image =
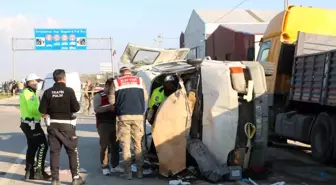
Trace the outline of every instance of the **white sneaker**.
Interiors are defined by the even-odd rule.
[[[118,166],[114,167],[116,168],[111,168],[111,171],[112,173],[119,172],[123,173],[124,171],[124,169],[122,167]]]
[[[102,172],[104,176],[106,176],[110,175],[110,170],[108,168],[104,168],[103,170],[102,168]]]

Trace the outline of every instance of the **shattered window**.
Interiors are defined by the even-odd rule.
[[[160,52],[156,51],[149,51],[143,50],[139,50],[136,54],[133,61],[134,64],[146,64],[148,65],[153,64],[157,57],[159,56]]]

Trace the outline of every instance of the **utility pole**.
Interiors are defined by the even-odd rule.
[[[12,73],[13,77],[12,75],[12,80],[15,80],[16,76],[15,71],[16,66],[15,61],[16,63],[15,58],[15,40],[16,39],[12,38],[12,71],[13,75]]]
[[[157,38],[153,40],[157,42],[158,42],[158,48],[161,48],[162,47],[163,37],[163,33],[160,33],[157,37]]]
[[[286,10],[288,6],[288,0],[284,0],[284,9]]]
[[[114,57],[113,54],[114,50],[113,52],[113,41],[111,37],[109,39],[109,48],[111,53],[109,54],[111,55],[110,58],[111,65],[112,69],[112,75],[114,78],[115,74],[115,70],[113,58]]]

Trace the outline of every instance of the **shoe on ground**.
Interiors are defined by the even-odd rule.
[[[107,168],[103,168],[102,171],[103,175],[106,176],[110,175],[110,170]]]
[[[111,172],[114,173],[119,173],[117,172],[122,173],[124,172],[124,169],[118,165],[119,166],[117,166],[113,168],[111,168]]]
[[[72,185],[81,185],[85,184],[85,181],[81,178],[83,177],[78,176],[80,177],[74,177],[72,183]]]
[[[51,185],[61,185],[60,181],[58,180],[52,180],[52,181]]]
[[[34,171],[32,170],[27,170],[25,173],[25,177],[24,175],[25,180],[30,180],[34,179]]]
[[[132,172],[128,172],[130,173],[124,173],[124,176],[125,180],[132,180]]]
[[[42,170],[37,169],[34,175],[34,179],[39,180],[43,180],[47,181],[51,180],[51,175],[48,174],[44,171],[40,171]]]
[[[137,177],[138,179],[142,179],[143,177],[143,170],[142,169],[138,169],[137,172]]]

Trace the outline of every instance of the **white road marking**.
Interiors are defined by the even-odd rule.
[[[23,156],[26,152],[27,148],[27,146],[18,154],[19,156],[20,157],[17,157],[14,163],[15,164],[12,164],[8,171],[7,170],[6,175],[1,178],[0,179],[0,184],[3,185],[1,184],[5,185],[10,184],[11,181],[15,181],[16,180],[11,178],[16,174],[17,170],[18,172],[19,167],[21,167],[21,163],[23,162],[24,158],[21,157],[22,154]]]

